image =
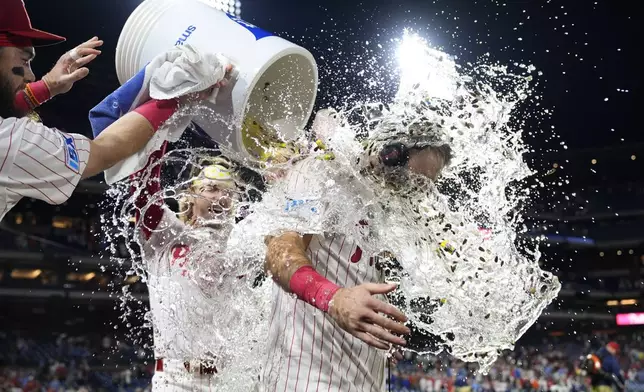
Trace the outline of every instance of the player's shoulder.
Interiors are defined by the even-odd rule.
[[[0,117],[0,132],[5,133],[15,132],[18,129],[23,129],[26,125],[26,121],[25,123],[26,118],[17,118],[13,117],[9,118],[4,118]]]
[[[0,132],[3,136],[23,134],[41,134],[51,132],[51,129],[36,121],[28,117],[22,117],[20,118],[13,117],[9,118],[0,118]],[[30,131],[25,133],[25,130]]]
[[[301,175],[306,177],[317,182],[321,181],[325,171],[325,167],[331,164],[330,162],[322,159],[317,155],[309,155],[305,157],[292,164],[291,173],[295,175]]]
[[[313,156],[307,156],[298,161],[293,163],[286,176],[287,188],[290,191],[298,191],[315,189],[319,187],[322,181],[323,169],[320,165],[325,162],[318,160]]]

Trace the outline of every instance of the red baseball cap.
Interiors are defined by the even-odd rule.
[[[609,342],[606,346],[612,349],[616,352],[619,352],[620,348],[619,344],[613,341]]]
[[[35,29],[31,25],[23,0],[2,0],[2,10],[0,10],[0,47],[15,47],[44,46],[56,44],[65,41],[63,37]]]

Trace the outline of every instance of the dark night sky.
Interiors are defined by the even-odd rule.
[[[542,0],[413,0],[399,1],[373,0],[360,2],[307,0],[242,0],[242,18],[309,48],[318,61],[321,72],[321,104],[335,102],[331,97],[350,84],[356,91],[361,79],[356,75],[361,67],[352,65],[366,49],[365,41],[370,41],[368,48],[378,51],[377,42],[382,44],[381,55],[393,47],[389,39],[401,37],[404,27],[411,27],[431,42],[465,62],[489,52],[491,60],[506,64],[519,63],[532,64],[542,71],[538,92],[544,96],[540,104],[555,111],[553,117],[530,125],[547,130],[553,125],[571,149],[626,145],[644,142],[638,116],[640,109],[635,105],[643,103],[640,52],[644,18],[637,11],[637,1],[621,0],[546,1]],[[69,0],[54,2],[47,0],[25,0],[35,26],[68,37],[68,43],[39,50],[34,66],[36,73],[46,71],[60,54],[74,45],[96,34],[106,41],[103,55],[94,65],[92,74],[66,97],[60,97],[43,110],[46,121],[76,132],[88,132],[87,111],[117,86],[114,68],[114,51],[120,30],[130,12],[139,4],[139,0]],[[546,148],[536,141],[535,148]]]

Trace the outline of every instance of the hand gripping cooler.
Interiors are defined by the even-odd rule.
[[[317,67],[313,56],[305,49],[265,31],[232,15],[227,14],[197,0],[145,0],[135,10],[128,19],[120,35],[116,52],[116,68],[119,81],[123,83],[133,76],[157,55],[178,45],[189,44],[204,52],[221,53],[231,60],[237,74],[230,85],[219,92],[216,105],[207,103],[217,116],[207,115],[195,117],[195,123],[215,141],[223,146],[227,146],[243,157],[257,161],[266,160],[261,148],[270,140],[288,140],[297,138],[311,115],[317,91],[318,79]]]

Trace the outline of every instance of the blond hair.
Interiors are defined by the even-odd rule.
[[[226,158],[222,156],[203,160],[199,166],[195,165],[191,171],[191,175],[190,186],[186,189],[187,195],[182,197],[178,200],[179,204],[179,212],[178,217],[183,223],[187,224],[193,221],[194,217],[192,211],[195,198],[195,195],[203,191],[205,186],[209,185],[229,189],[237,189],[237,184],[234,177],[234,164]]]

